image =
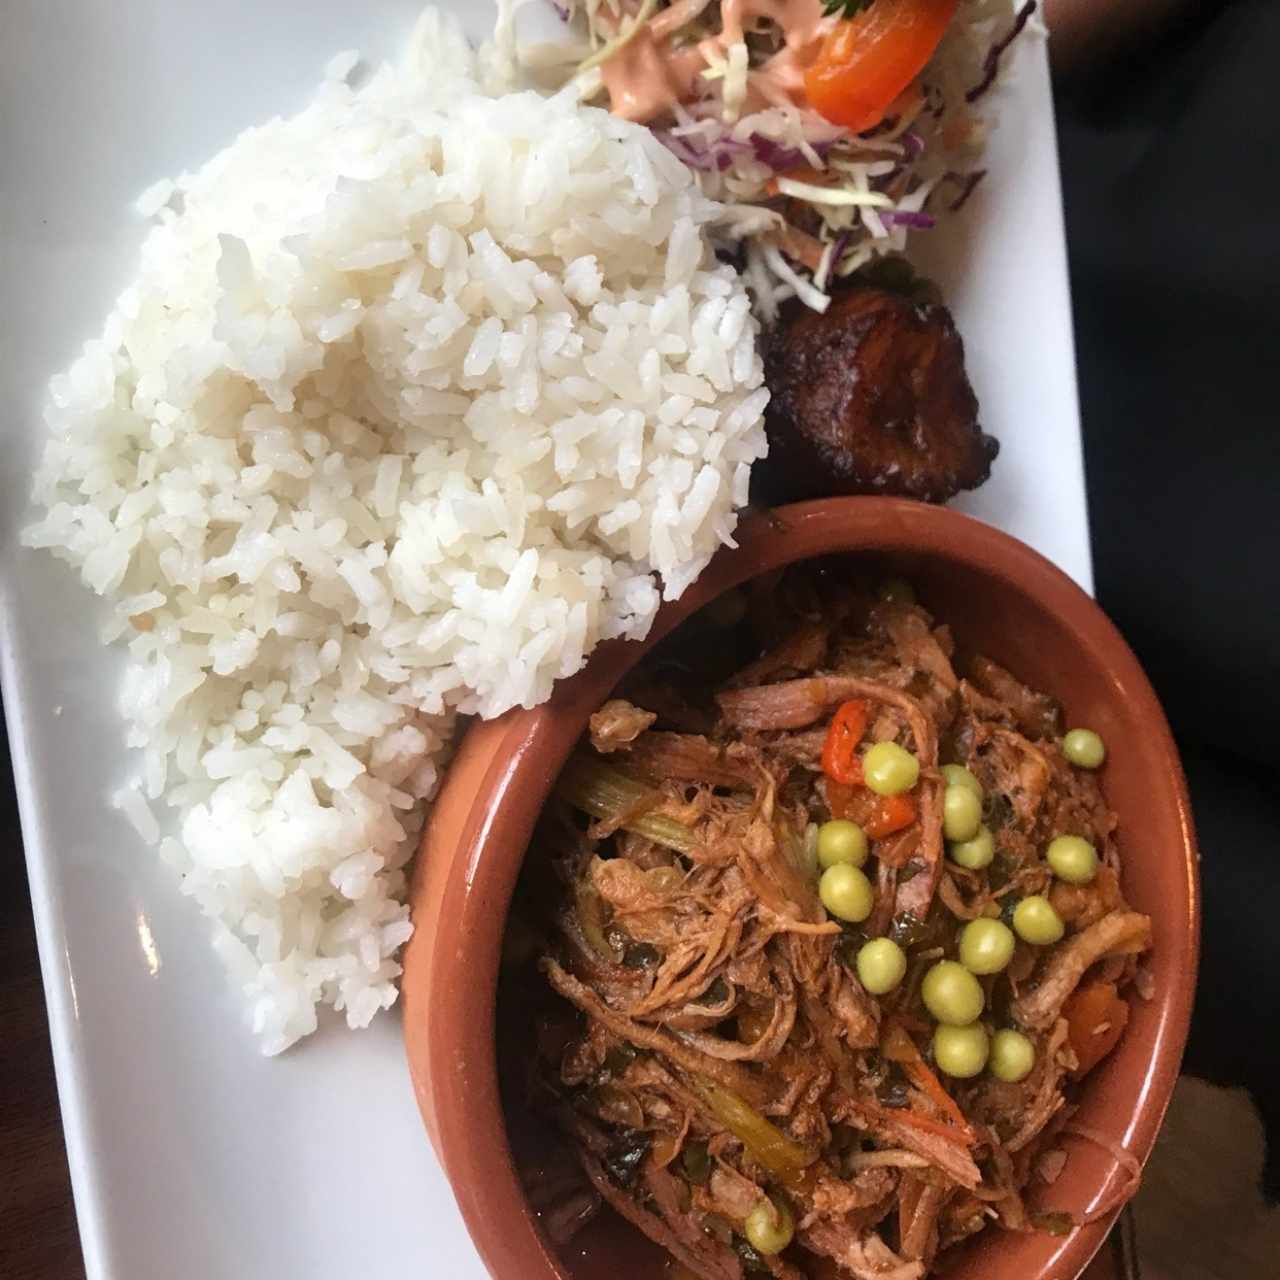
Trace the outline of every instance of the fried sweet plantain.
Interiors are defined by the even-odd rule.
[[[826,313],[819,314],[793,299],[787,302],[765,340],[765,374],[773,396],[765,419],[771,452],[754,470],[752,499],[765,504],[843,494],[882,494],[942,502],[987,480],[999,444],[978,426],[978,402],[965,372],[963,343],[947,308],[939,303],[860,283],[836,292]]]

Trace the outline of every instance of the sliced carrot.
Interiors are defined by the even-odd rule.
[[[820,266],[825,249],[823,243],[816,238],[786,223],[776,236],[779,249],[788,257],[800,263],[811,271],[816,272]]]
[[[884,1057],[901,1065],[905,1073],[915,1086],[929,1098],[944,1116],[949,1117],[958,1134],[970,1145],[977,1139],[960,1108],[925,1061],[916,1044],[896,1020],[890,1020],[886,1027],[881,1046]]]
[[[937,1121],[905,1108],[887,1108],[863,1099],[851,1099],[848,1104],[866,1117],[901,1122],[919,1130],[942,1138],[959,1146],[967,1146],[972,1145],[954,1126]]]
[[[1078,1078],[1084,1076],[1114,1049],[1125,1029],[1130,1015],[1129,1005],[1118,993],[1114,983],[1095,982],[1077,989],[1064,1004],[1063,1012],[1068,1024],[1068,1040],[1079,1063],[1072,1074]]]

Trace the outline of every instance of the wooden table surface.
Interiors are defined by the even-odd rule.
[[[0,834],[7,852],[0,867],[0,1276],[5,1280],[82,1280],[85,1274],[77,1232],[55,1086],[45,1010],[6,739],[0,719]],[[1117,1240],[1088,1272],[1085,1280],[1120,1280]],[[110,1280],[170,1280],[162,1277],[114,1277]],[[259,1277],[237,1276],[233,1280],[255,1280]]]
[[[85,1275],[79,1246],[59,1114],[45,1012],[7,744],[0,719],[0,846],[7,850],[0,865],[0,1276],[7,1280],[77,1280]]]

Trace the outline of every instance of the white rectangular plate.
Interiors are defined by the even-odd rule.
[[[120,1280],[285,1278],[480,1277],[484,1274],[418,1121],[394,1015],[355,1035],[331,1027],[276,1061],[259,1058],[193,905],[105,799],[128,769],[114,700],[121,656],[97,647],[98,611],[61,565],[16,545],[27,510],[28,478],[43,431],[40,412],[44,382],[97,333],[114,297],[132,277],[143,228],[131,202],[151,181],[198,165],[249,124],[301,107],[333,52],[353,47],[376,59],[396,55],[418,11],[418,0],[128,0],[7,0],[0,44],[0,153],[5,159],[0,259],[7,303],[0,372],[5,437],[0,456],[0,653],[65,1129],[89,1276]],[[1043,45],[1034,35],[1019,42],[988,160],[991,175],[950,230],[916,240],[955,308],[987,428],[1003,441],[993,480],[962,506],[1032,543],[1086,586],[1091,583],[1052,105]],[[479,0],[454,0],[475,35],[484,34],[490,8]]]

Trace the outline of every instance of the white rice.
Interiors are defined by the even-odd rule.
[[[343,82],[355,61],[340,54],[313,106],[245,133],[197,173],[151,187],[140,203],[156,220],[142,248],[140,275],[78,360],[50,384],[50,440],[35,486],[43,514],[25,538],[73,564],[87,586],[116,603],[110,637],[127,641],[132,660],[123,697],[130,746],[142,750],[141,791],[126,785],[114,800],[147,839],[161,834],[147,798],[176,807],[180,838],[163,837],[160,852],[214,923],[215,944],[243,989],[263,1051],[276,1053],[317,1026],[317,1005],[331,1003],[359,1027],[396,999],[397,953],[409,935],[404,870],[450,743],[454,715],[535,705],[606,636],[643,637],[663,596],[678,597],[732,532],[752,461],[763,453],[764,390],[747,295],[732,269],[714,264],[702,231],[718,210],[650,132],[560,97],[484,95],[471,54],[453,27],[428,12],[403,67],[380,69],[358,93]]]

